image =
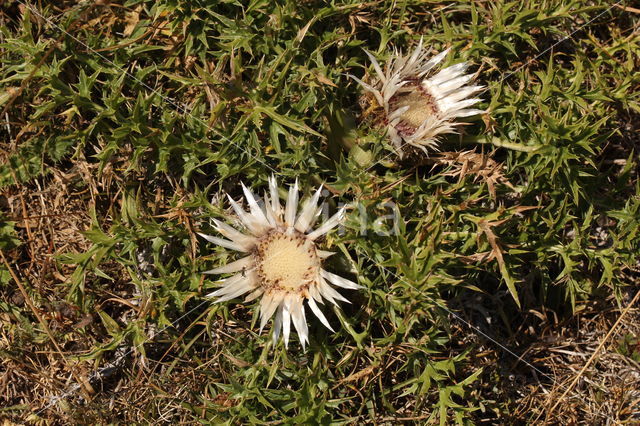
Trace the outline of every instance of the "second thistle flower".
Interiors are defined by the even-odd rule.
[[[415,147],[428,154],[429,150],[436,151],[438,146],[438,137],[443,134],[454,133],[460,124],[456,119],[480,114],[484,111],[472,107],[482,99],[470,97],[485,88],[479,85],[466,86],[473,78],[473,74],[465,74],[467,63],[461,63],[442,69],[438,73],[434,71],[450,50],[448,49],[431,58],[421,42],[411,56],[394,51],[391,59],[386,63],[384,70],[378,62],[369,52],[365,52],[371,60],[378,78],[373,84],[368,84],[357,78],[352,76],[364,89],[372,93],[378,103],[384,110],[383,122],[387,125],[388,135],[401,158],[407,145]]]

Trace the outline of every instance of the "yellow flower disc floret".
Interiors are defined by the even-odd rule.
[[[287,290],[305,289],[311,281],[315,280],[319,272],[320,262],[314,244],[303,235],[298,233],[288,234],[279,231],[275,231],[268,234],[261,240],[256,248],[255,256],[257,272],[263,288],[281,288]]]

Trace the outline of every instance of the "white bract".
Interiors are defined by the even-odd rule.
[[[388,135],[401,158],[406,144],[420,149],[428,154],[428,149],[437,150],[438,135],[453,133],[460,124],[456,119],[480,114],[485,111],[470,108],[482,99],[469,97],[483,89],[483,85],[465,86],[474,76],[465,72],[468,63],[460,63],[443,69],[436,73],[434,69],[447,56],[448,49],[430,58],[421,40],[413,54],[405,56],[396,50],[387,63],[384,72],[378,61],[368,52],[364,51],[372,61],[378,80],[370,85],[351,75],[365,90],[372,93],[378,103],[384,110],[383,122],[387,125]]]
[[[303,205],[298,214],[298,182],[289,188],[286,204],[283,208],[279,200],[276,179],[272,176],[269,180],[269,193],[264,193],[264,206],[260,206],[254,196],[243,184],[242,188],[249,207],[248,213],[229,196],[229,201],[239,220],[246,229],[245,233],[214,219],[215,229],[227,239],[220,238],[199,233],[203,238],[214,244],[243,253],[245,257],[218,268],[204,272],[210,274],[236,274],[219,282],[223,287],[206,296],[219,298],[215,302],[221,302],[236,298],[247,293],[245,303],[260,297],[260,331],[275,312],[274,344],[279,338],[281,331],[287,348],[292,322],[304,349],[309,333],[305,313],[304,301],[326,327],[334,331],[318,306],[326,300],[335,304],[340,300],[349,303],[332,285],[349,289],[361,289],[358,284],[322,269],[322,260],[334,253],[317,249],[317,240],[344,220],[345,212],[343,208],[317,228],[312,229],[322,210],[318,203],[322,187],[318,189]]]

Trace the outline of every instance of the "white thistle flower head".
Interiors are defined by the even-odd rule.
[[[443,134],[454,133],[461,123],[454,121],[458,118],[472,116],[485,112],[471,107],[482,100],[468,97],[481,91],[484,86],[465,86],[473,79],[473,74],[464,74],[468,63],[461,63],[442,69],[435,74],[434,69],[447,56],[448,49],[430,58],[421,40],[413,54],[405,56],[401,53],[394,50],[392,57],[386,64],[384,72],[378,61],[368,52],[364,51],[373,63],[378,80],[371,85],[351,75],[365,90],[372,93],[380,107],[384,109],[383,121],[387,127],[388,134],[399,156],[403,156],[406,145],[418,148],[427,154],[429,149],[437,151],[438,137]]]
[[[326,300],[337,305],[337,300],[351,303],[335,290],[332,285],[348,289],[361,289],[358,284],[322,269],[322,261],[334,253],[318,249],[317,240],[338,225],[345,217],[345,207],[315,229],[312,229],[322,210],[318,203],[322,188],[321,186],[302,206],[298,213],[298,182],[290,187],[284,209],[280,202],[275,177],[269,178],[269,192],[264,194],[264,206],[260,206],[251,191],[241,184],[249,209],[248,213],[228,195],[230,203],[240,222],[247,229],[245,233],[214,219],[215,229],[227,239],[220,238],[199,233],[203,238],[214,244],[243,253],[245,257],[218,268],[204,272],[208,274],[236,274],[220,281],[222,287],[206,296],[219,298],[215,302],[227,301],[248,293],[245,302],[260,298],[260,331],[275,312],[275,324],[272,341],[276,343],[282,330],[285,346],[288,347],[292,322],[303,348],[308,341],[309,332],[305,312],[304,302],[326,327],[334,331],[318,305]]]

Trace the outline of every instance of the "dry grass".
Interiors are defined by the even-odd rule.
[[[581,374],[581,369],[595,352],[621,314],[622,309],[612,305],[615,301],[611,304],[591,304],[564,324],[557,324],[543,331],[540,341],[530,347],[528,355],[537,365],[544,365],[555,380],[551,385],[541,385],[523,399],[517,417],[541,419],[551,424],[634,424],[640,414],[640,366],[627,354],[620,354],[619,346],[625,335],[640,336],[640,307],[630,309],[596,356],[593,363]],[[567,396],[562,397],[567,388],[572,389]],[[578,378],[575,386],[570,385]],[[557,404],[555,410],[549,409]]]
[[[637,273],[629,277],[631,283],[635,282],[619,307],[615,299],[582,304],[574,315],[562,318],[552,311],[531,311],[518,320],[512,317],[509,322],[517,328],[510,331],[499,318],[487,312],[478,320],[478,310],[484,310],[483,298],[474,297],[463,304],[474,309],[464,309],[466,320],[474,329],[460,323],[456,333],[460,347],[475,346],[472,364],[485,367],[482,383],[475,391],[485,402],[485,413],[476,415],[480,423],[601,425],[624,424],[636,424],[640,415],[640,363],[632,355],[634,346],[621,346],[627,336],[636,345],[640,334],[640,308],[637,303],[631,304],[634,295],[638,296],[637,286],[640,282]],[[499,348],[476,330],[498,339],[519,354],[518,358]],[[503,401],[509,401],[509,410],[494,410],[494,404],[500,405]],[[487,325],[486,318],[498,320]],[[630,306],[628,312],[622,317],[622,312]],[[588,360],[594,355],[593,362],[588,365]],[[640,345],[634,348],[640,355]],[[617,327],[611,328],[619,320]]]

